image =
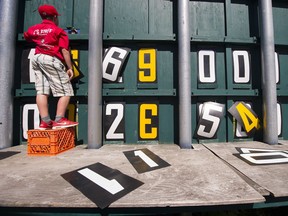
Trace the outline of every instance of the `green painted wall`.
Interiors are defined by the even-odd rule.
[[[114,113],[106,116],[112,119],[108,129],[112,127],[115,118],[119,117],[120,123],[113,125],[116,127],[111,136],[113,139],[106,140],[106,132],[103,128],[103,143],[127,144],[138,143],[178,143],[179,138],[178,107],[178,85],[177,1],[157,0],[104,0],[104,6],[103,41],[104,49],[112,47],[128,48],[130,51],[121,68],[122,82],[107,82],[103,80],[103,105],[113,103],[112,109]],[[262,140],[261,127],[253,137],[236,134],[236,121],[227,111],[236,101],[244,101],[251,104],[260,121],[262,121],[261,63],[258,9],[258,1],[240,0],[224,0],[204,1],[200,0],[189,2],[191,45],[191,97],[192,125],[193,143],[204,142],[220,142],[244,140]],[[23,107],[27,102],[34,103],[34,83],[23,83],[23,73],[27,75],[29,71],[25,72],[21,64],[23,51],[32,47],[22,39],[23,32],[29,26],[41,21],[37,11],[39,4],[47,3],[56,5],[61,15],[60,22],[61,28],[74,27],[78,30],[78,34],[70,34],[71,44],[71,49],[79,52],[75,60],[83,77],[74,82],[76,96],[73,101],[77,108],[78,114],[75,118],[79,119],[78,138],[79,143],[87,143],[87,110],[88,78],[88,44],[89,22],[89,0],[37,1],[30,1],[26,0],[21,3],[19,14],[17,49],[17,64],[15,73],[22,76],[15,76],[15,124],[23,123]],[[279,78],[277,85],[277,93],[281,117],[280,139],[288,139],[288,129],[286,121],[288,113],[287,100],[288,41],[288,25],[285,21],[288,15],[287,1],[273,1],[273,10],[275,34],[275,50],[278,56]],[[224,114],[219,125],[216,136],[211,139],[199,139],[195,134],[199,121],[199,105],[209,101],[225,105]],[[151,106],[140,116],[140,103],[156,104],[158,108]],[[208,63],[214,65],[215,80],[211,73],[207,75]],[[21,125],[18,132],[19,142],[25,142]],[[139,138],[141,125],[144,133],[145,139]],[[237,82],[236,72],[237,64],[240,71]],[[157,129],[157,138],[152,133],[153,129]],[[248,71],[243,70],[244,65],[248,64]],[[124,138],[115,138],[120,134],[124,134]],[[207,131],[212,123],[207,122]],[[240,56],[233,56],[240,50]],[[117,51],[113,58],[119,58]],[[142,72],[145,78],[139,77]],[[203,61],[199,60],[203,54]],[[121,112],[123,103],[123,117]],[[239,62],[234,62],[237,57]],[[243,82],[243,77],[248,80]],[[154,80],[152,75],[157,76]]]

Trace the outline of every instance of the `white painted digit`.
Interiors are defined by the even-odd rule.
[[[277,117],[278,131],[278,136],[282,135],[281,134],[282,128],[282,117],[281,112],[282,114],[281,110],[281,106],[278,102],[277,105]]]
[[[35,49],[31,49],[28,56],[29,62],[29,79],[31,83],[35,83],[35,73],[30,60],[32,57],[33,56],[35,55]]]
[[[89,169],[87,168],[80,170],[77,172],[79,173],[88,179],[93,182],[113,195],[123,190],[124,189],[122,185],[116,180],[114,179],[110,180]]]
[[[233,55],[234,71],[234,82],[237,83],[248,83],[250,80],[250,60],[248,51],[240,50],[236,51],[233,51]],[[243,57],[244,68],[243,69],[244,74],[242,74],[241,76],[240,71],[239,57]]]
[[[206,50],[200,50],[198,54],[199,75],[199,81],[202,83],[213,83],[216,81],[215,70],[215,53],[214,51]],[[205,73],[205,63],[204,59],[205,55],[207,57],[209,57],[209,74],[208,77]]]
[[[124,133],[117,133],[115,132],[117,129],[120,123],[124,116],[124,105],[122,104],[115,104],[111,103],[106,105],[106,115],[110,115],[112,114],[112,110],[117,110],[117,115],[115,119],[111,125],[111,126],[108,131],[106,135],[106,139],[124,139]]]
[[[279,150],[268,149],[264,149],[250,148],[240,148],[241,152],[244,153],[266,153],[275,152],[279,152]],[[285,152],[284,150],[283,152]]]
[[[279,62],[278,53],[275,52],[275,66],[276,80],[276,84],[279,83]]]
[[[123,63],[123,61],[128,52],[127,50],[115,47],[112,47],[106,51],[106,53],[105,57],[103,61],[103,78],[104,78],[110,81],[114,82],[118,79],[118,75],[120,71],[120,69]],[[109,65],[111,65],[112,63],[113,67],[112,71],[107,71]],[[114,55],[115,53],[119,53],[118,54],[117,58],[113,57],[113,53]]]
[[[135,156],[137,156],[141,158],[146,164],[152,168],[152,167],[156,167],[159,165],[156,163],[143,152],[144,151],[139,150],[134,152]]]
[[[22,123],[23,137],[24,139],[28,139],[28,137],[27,132],[29,128],[28,127],[28,114],[29,110],[35,111],[34,112],[34,129],[38,129],[39,127],[40,119],[39,112],[38,108],[36,104],[26,104],[23,106],[22,117]]]
[[[223,107],[212,103],[206,104],[206,102],[203,106],[202,111],[203,112],[202,119],[212,123],[210,131],[206,132],[205,129],[208,126],[206,125],[200,125],[197,132],[198,135],[203,137],[212,138],[215,134],[219,126],[220,122],[220,118],[215,116],[211,115],[211,111],[215,111],[221,113],[223,112]]]
[[[257,165],[272,164],[284,163],[288,163],[288,154],[284,152],[265,152],[263,153],[256,153],[240,154],[241,157],[252,163]],[[265,158],[270,157],[269,159],[258,159],[262,157]],[[272,157],[276,157],[274,158],[270,158]]]

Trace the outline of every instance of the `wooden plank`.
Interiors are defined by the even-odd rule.
[[[268,195],[265,190],[270,192],[274,197],[284,197],[288,196],[288,186],[287,182],[288,176],[288,163],[279,164],[259,165],[253,165],[246,162],[235,155],[240,153],[236,148],[251,148],[271,150],[277,150],[281,151],[288,150],[287,145],[269,145],[264,143],[258,142],[238,142],[236,143],[229,143],[205,144],[205,146],[222,159],[224,160],[240,172],[247,177],[247,182],[251,181],[255,183],[255,187],[259,187],[257,191],[262,190],[262,195]]]
[[[195,145],[195,149],[187,150],[181,150],[177,145],[106,145],[99,149],[86,149],[86,145],[81,145],[63,153],[53,156],[28,156],[26,152],[26,146],[17,146],[4,151],[22,151],[20,153],[0,161],[0,192],[0,206],[17,207],[57,207],[92,208],[97,206],[70,184],[61,177],[61,175],[98,162],[104,164],[144,183],[143,185],[114,202],[109,207],[141,208],[150,207],[175,207],[214,206],[257,203],[265,201],[263,197],[241,178],[229,167],[202,145]],[[136,150],[146,148],[170,164],[170,166],[140,174],[139,175],[122,152]]]

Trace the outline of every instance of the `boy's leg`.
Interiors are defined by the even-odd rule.
[[[41,121],[39,127],[40,131],[41,130],[51,129],[53,125],[52,125],[53,123],[50,118],[49,112],[48,109],[48,95],[40,94],[39,93],[36,97],[36,101],[40,116],[41,116]]]
[[[45,117],[49,116],[48,105],[48,95],[40,94],[39,93],[36,97],[36,101],[37,105],[41,118],[45,118]]]
[[[63,96],[61,97],[60,97],[58,101],[57,106],[56,116],[60,116],[64,117],[65,115],[66,110],[68,105],[69,105],[70,100],[70,96]]]
[[[77,126],[78,124],[78,122],[74,122],[69,120],[64,117],[65,115],[66,110],[68,105],[69,105],[70,100],[70,96],[64,96],[60,97],[57,104],[57,108],[55,120],[53,123],[53,129],[60,128],[64,128],[68,127]]]

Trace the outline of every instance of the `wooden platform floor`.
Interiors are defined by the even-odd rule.
[[[98,199],[113,199],[107,208],[159,208],[213,206],[217,207],[233,205],[258,204],[264,203],[267,196],[288,199],[288,163],[268,165],[251,165],[234,155],[238,153],[237,147],[268,149],[276,149],[280,151],[288,150],[288,144],[273,146],[257,142],[202,144],[193,145],[194,149],[183,150],[176,145],[166,145],[162,144],[156,145],[105,145],[99,149],[87,149],[87,145],[81,145],[55,156],[33,156],[27,155],[27,146],[23,145],[1,150],[0,153],[11,155],[0,159],[0,207],[23,208],[98,208],[97,203],[62,177],[62,175],[99,163],[121,174],[143,183],[127,193],[115,199],[114,195],[106,196],[92,189],[87,189]],[[142,152],[142,156],[139,156],[147,164],[150,160],[143,156],[145,148],[170,165],[139,173],[123,152],[134,152],[138,150]],[[127,189],[123,185],[123,192]],[[152,162],[157,160],[152,158]]]

